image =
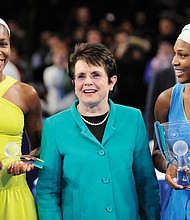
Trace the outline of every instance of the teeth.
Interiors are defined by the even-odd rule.
[[[84,90],[85,93],[90,93],[95,92],[95,90]]]
[[[182,73],[184,71],[182,70],[174,70],[178,73]]]

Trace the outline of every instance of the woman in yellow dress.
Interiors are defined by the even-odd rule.
[[[42,121],[41,104],[37,93],[32,86],[18,81],[11,77],[3,74],[3,70],[9,61],[11,51],[10,46],[10,30],[4,20],[0,19],[0,162],[1,169],[0,174],[0,220],[37,220],[37,213],[35,203],[35,201],[26,181],[26,172],[28,172],[32,169],[35,169],[33,165],[25,163],[21,161],[16,162],[14,158],[5,157],[4,149],[7,143],[12,142],[16,143],[19,147],[19,151],[18,154],[21,154],[21,146],[24,128],[26,128],[26,132],[29,139],[30,147],[30,154],[38,156],[39,152],[40,141],[41,135]]]

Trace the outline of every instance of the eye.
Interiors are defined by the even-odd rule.
[[[80,78],[78,79],[83,78],[84,78],[84,75],[78,75],[77,78]]]
[[[5,47],[9,44],[5,43],[0,43],[0,44],[1,47]]]
[[[86,75],[85,77],[85,74],[79,74],[75,77],[80,80],[85,79]]]
[[[180,56],[181,58],[185,58],[189,56],[189,54],[182,54],[181,52]]]
[[[101,78],[101,74],[100,74],[96,72],[97,73],[93,73],[92,75],[93,79],[100,79]]]

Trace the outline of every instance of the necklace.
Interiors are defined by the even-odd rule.
[[[103,124],[107,119],[109,115],[109,111],[106,116],[101,122],[95,123],[90,122],[87,120],[81,115],[82,120],[86,123],[93,126],[98,126]]]

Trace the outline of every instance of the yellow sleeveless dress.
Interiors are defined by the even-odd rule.
[[[21,146],[24,124],[24,115],[21,109],[12,103],[2,97],[5,93],[13,84],[18,81],[9,76],[5,76],[7,77],[0,83],[0,159],[3,163],[4,169],[0,171],[0,220],[37,220],[37,213],[34,198],[27,184],[26,179],[26,174],[24,174],[13,176],[7,173],[7,167],[11,162],[15,160],[14,158],[9,158],[5,156],[4,149],[5,145],[9,142],[15,142],[19,147],[19,154],[21,154]]]

